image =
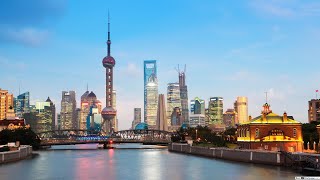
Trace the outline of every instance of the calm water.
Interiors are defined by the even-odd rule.
[[[62,146],[53,147],[53,150],[34,152],[40,155],[18,162],[0,165],[0,180],[11,179],[39,179],[50,180],[59,179],[64,180],[75,179],[79,180],[104,179],[119,179],[123,180],[132,179],[148,179],[153,180],[163,179],[167,180],[174,179],[180,180],[191,179],[243,179],[247,180],[280,179],[294,179],[298,174],[288,169],[272,166],[257,165],[212,159],[174,153],[168,152],[167,149],[122,149],[96,150],[96,145]],[[128,148],[155,147],[153,146],[146,146],[131,144],[125,145],[118,145],[118,148]]]

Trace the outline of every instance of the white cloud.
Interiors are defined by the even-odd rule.
[[[41,44],[47,40],[49,36],[49,31],[45,30],[38,29],[30,27],[18,28],[6,27],[2,26],[0,30],[0,41],[7,42],[20,43],[25,45],[36,46],[37,46]]]

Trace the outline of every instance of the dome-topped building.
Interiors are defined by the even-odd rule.
[[[244,123],[240,124],[237,128],[237,142],[239,146],[244,149],[256,149],[276,151],[302,152],[303,148],[302,133],[302,128],[301,123],[295,120],[292,116],[288,116],[286,112],[283,113],[283,116],[273,113],[271,109],[269,104],[265,103],[262,110],[261,115],[251,119],[251,116],[249,116],[249,122]]]

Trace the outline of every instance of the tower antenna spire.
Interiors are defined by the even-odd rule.
[[[109,8],[108,11],[108,38],[107,42],[108,50],[107,55],[110,56],[110,48],[111,44],[110,35],[110,17]]]
[[[88,90],[88,82],[87,84],[87,92]]]

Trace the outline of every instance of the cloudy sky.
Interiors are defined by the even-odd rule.
[[[319,58],[320,54],[320,2],[316,0],[239,0],[219,1],[203,0],[199,1],[189,0],[163,0],[159,1],[139,0],[97,0],[93,1],[61,0],[0,1],[0,88],[9,90],[17,96],[20,83],[21,92],[30,91],[32,103],[39,100],[45,100],[49,95],[60,111],[61,90],[76,90],[78,104],[88,82],[90,90],[94,91],[100,100],[104,101],[104,69],[101,62],[106,53],[107,23],[107,11],[110,10],[111,20],[112,56],[116,59],[115,74],[115,88],[117,92],[117,106],[120,129],[129,129],[133,116],[133,107],[143,107],[143,59],[156,59],[158,67],[159,93],[166,93],[166,83],[178,82],[178,75],[174,68],[179,64],[187,64],[187,82],[190,98],[198,97],[208,100],[210,96],[220,96],[224,98],[224,109],[231,108],[237,96],[247,96],[249,100],[249,115],[258,116],[265,101],[265,92],[269,93],[269,101],[274,112],[282,114],[284,110],[301,122],[307,122],[308,99],[315,98],[315,90],[320,88]]]

